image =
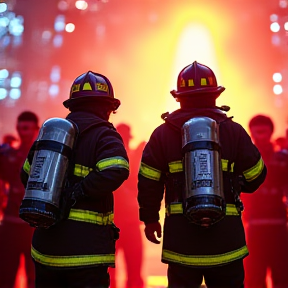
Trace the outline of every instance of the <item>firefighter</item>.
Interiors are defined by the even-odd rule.
[[[171,113],[161,115],[165,122],[155,129],[144,149],[138,179],[138,196],[140,219],[145,225],[144,233],[147,239],[159,245],[162,234],[162,229],[159,219],[159,212],[164,194],[166,211],[163,232],[163,243],[161,261],[168,264],[168,288],[199,288],[204,277],[207,287],[236,288],[244,287],[244,277],[243,258],[248,255],[245,239],[244,229],[241,218],[242,203],[239,198],[240,192],[252,193],[262,184],[266,175],[266,167],[257,148],[252,142],[250,137],[241,125],[233,121],[231,117],[227,117],[228,106],[216,107],[216,99],[226,88],[218,86],[214,72],[208,67],[195,61],[183,69],[178,76],[177,89],[170,92],[179,103],[181,108]],[[196,191],[195,195],[188,195],[192,192]]]
[[[259,114],[252,117],[249,122],[249,128],[252,139],[254,143],[260,151],[268,171],[266,179],[257,192],[249,197],[245,194],[242,200],[246,208],[247,208],[243,214],[243,219],[246,224],[247,243],[250,253],[244,262],[246,274],[245,281],[245,287],[250,288],[266,287],[266,277],[267,269],[270,269],[272,282],[274,288],[281,288],[288,287],[288,277],[287,273],[288,265],[288,252],[287,217],[286,213],[287,209],[288,183],[287,179],[288,165],[288,156],[286,150],[275,151],[274,145],[272,141],[272,136],[274,132],[274,124],[271,118],[266,115]]]
[[[119,229],[114,225],[113,218],[113,192],[128,178],[129,172],[128,157],[121,137],[109,120],[110,113],[115,113],[121,102],[115,98],[112,85],[108,78],[101,74],[89,71],[76,78],[71,87],[69,99],[62,104],[71,111],[66,118],[77,126],[78,134],[71,163],[73,173],[68,174],[68,186],[63,191],[65,202],[63,219],[48,228],[36,228],[33,236],[31,253],[35,264],[36,280],[36,288],[51,287],[108,288],[110,280],[108,271],[108,267],[115,267],[115,243],[119,236]],[[26,185],[31,165],[31,157],[27,157],[22,172],[22,181]]]

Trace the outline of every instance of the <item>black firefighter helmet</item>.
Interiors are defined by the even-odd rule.
[[[120,105],[120,100],[114,98],[114,93],[112,85],[108,78],[101,74],[89,71],[81,75],[76,78],[73,83],[70,90],[70,95],[69,99],[65,100],[63,104],[67,109],[85,102],[89,103],[94,100],[98,101],[102,101],[106,102],[111,105],[111,110],[116,111]]]
[[[180,99],[183,97],[191,97],[204,95],[202,96],[207,97],[214,97],[215,99],[226,89],[221,86],[217,86],[217,80],[213,71],[208,67],[195,61],[189,65],[182,69],[178,76],[177,83],[177,91],[173,89],[170,93],[174,96],[172,97]]]

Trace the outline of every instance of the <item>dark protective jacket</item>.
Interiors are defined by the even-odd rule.
[[[166,211],[163,238],[162,263],[175,263],[183,265],[199,267],[208,267],[225,264],[248,255],[248,250],[246,246],[244,230],[240,214],[235,206],[234,195],[231,191],[231,179],[238,179],[238,175],[243,176],[242,191],[253,192],[259,187],[266,177],[266,167],[259,152],[242,126],[226,116],[220,109],[179,109],[165,118],[165,123],[156,128],[152,134],[143,152],[138,180],[138,200],[140,208],[140,220],[146,223],[151,223],[159,221],[159,211],[165,191],[165,201]],[[207,116],[217,121],[220,125],[219,129],[221,150],[221,159],[223,175],[223,188],[227,205],[224,219],[208,228],[204,228],[188,222],[187,218],[183,215],[182,195],[185,184],[185,176],[182,163],[183,156],[181,152],[182,148],[181,127],[188,120],[196,116]]]
[[[82,112],[72,112],[66,118],[76,123],[80,133],[77,140],[75,155],[74,175],[69,177],[70,183],[76,183],[82,181],[84,192],[87,196],[80,200],[72,207],[68,219],[61,221],[48,229],[38,228],[34,232],[32,244],[32,256],[35,261],[45,265],[57,268],[64,267],[64,268],[83,267],[102,265],[114,267],[115,263],[115,241],[117,237],[113,220],[114,216],[113,211],[114,207],[113,198],[113,192],[128,178],[129,172],[129,167],[127,154],[120,136],[116,131],[112,124],[90,113]],[[31,164],[27,158],[22,171],[29,173],[29,168]]]

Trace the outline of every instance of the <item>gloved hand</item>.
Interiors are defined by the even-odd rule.
[[[146,238],[153,243],[158,244],[160,244],[160,241],[156,238],[155,233],[156,232],[157,237],[160,238],[161,238],[162,234],[161,229],[161,224],[159,222],[155,222],[153,223],[145,223],[145,228],[144,230]]]
[[[82,183],[80,182],[78,183],[76,183],[73,187],[65,188],[62,194],[61,217],[61,219],[66,219],[70,216],[69,215],[71,208],[72,207],[76,204],[75,203],[86,196],[83,190]]]

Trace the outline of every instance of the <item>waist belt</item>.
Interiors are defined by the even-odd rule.
[[[166,214],[167,216],[173,214],[183,214],[183,206],[181,202],[173,202],[175,203],[171,203],[166,206]],[[235,205],[233,204],[226,204],[226,209],[225,214],[228,215],[236,216],[240,216],[240,215]]]
[[[69,217],[68,219],[76,221],[88,222],[89,223],[101,225],[106,225],[113,224],[114,219],[114,215],[113,212],[103,213],[96,212],[87,210],[75,209],[71,209],[70,212]]]

